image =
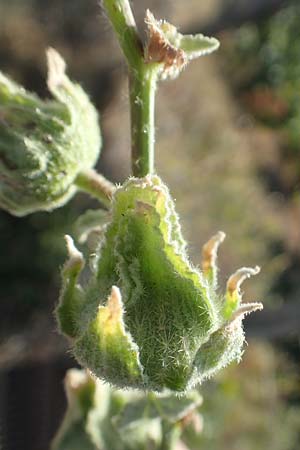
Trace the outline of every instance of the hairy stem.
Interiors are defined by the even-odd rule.
[[[141,177],[154,172],[154,156],[155,134],[155,122],[154,118],[155,108],[155,96],[157,76],[157,70],[154,65],[144,65],[140,71],[130,71],[129,83],[130,97],[131,125],[132,153],[132,171],[135,176]]]
[[[119,41],[122,50],[127,60],[129,67],[139,67],[143,59],[143,47],[140,39],[138,33],[134,17],[128,0],[103,0],[104,7]]]
[[[120,45],[128,63],[129,77],[129,88],[131,127],[132,165],[132,171],[134,176],[141,177],[154,172],[154,159],[155,127],[154,119],[156,82],[157,78],[158,65],[149,63],[145,61],[143,47],[139,37],[134,18],[128,0],[103,0],[103,4],[118,38]]]
[[[113,194],[115,190],[115,186],[108,180],[103,176],[98,174],[95,170],[91,169],[79,173],[76,178],[74,182],[78,189],[88,193],[92,196],[96,198],[107,207],[110,207],[111,199]]]

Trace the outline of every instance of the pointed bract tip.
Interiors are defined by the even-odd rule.
[[[115,304],[115,305],[120,304],[121,306],[122,302],[122,299],[120,289],[116,286],[113,285],[111,289],[110,297],[109,298],[109,302]]]
[[[222,231],[218,231],[215,236],[217,237],[219,242],[222,243],[224,240],[226,236],[226,234]]]
[[[112,286],[111,291],[109,295],[105,306],[101,301],[98,308],[98,326],[102,333],[106,336],[110,335],[114,335],[120,332],[126,334],[123,321],[123,305],[122,298],[120,290],[117,286]]]
[[[111,317],[111,318],[116,320],[120,318],[122,315],[122,299],[120,289],[116,286],[112,286],[110,295],[108,299],[107,306],[109,310]]]
[[[69,389],[75,391],[81,387],[89,381],[89,377],[87,372],[84,370],[74,369],[70,369],[67,373],[65,377],[65,386]]]
[[[240,306],[239,307],[233,314],[230,319],[230,323],[238,319],[243,319],[244,317],[252,312],[260,310],[264,309],[263,308],[263,304],[260,302],[255,302],[251,303],[245,303]]]
[[[65,234],[64,238],[65,238],[69,259],[65,265],[65,269],[69,269],[73,268],[77,266],[80,268],[84,265],[84,259],[82,253],[77,249],[71,236]]]
[[[226,236],[225,232],[219,231],[206,243],[205,243],[202,249],[202,269],[205,271],[210,270],[215,264],[217,255],[217,251],[219,247],[219,246],[224,240]]]
[[[145,17],[145,22],[148,26],[149,22],[151,24],[153,22],[155,23],[156,21],[152,12],[147,8],[146,10]]]
[[[151,9],[146,9],[145,17],[144,21],[148,28],[149,33],[150,32],[155,30],[153,29],[157,29],[157,31],[161,32],[160,28],[158,27],[165,21],[161,20],[157,20],[154,16],[154,14],[149,10]]]
[[[48,73],[47,84],[50,91],[55,89],[64,82],[65,78],[65,74],[66,66],[65,62],[58,52],[53,48],[47,48],[46,57],[47,55]]]
[[[82,258],[82,255],[76,247],[73,239],[70,235],[65,235],[64,237],[65,239],[68,252],[68,253],[71,258],[73,257],[77,257],[81,256]]]
[[[250,268],[244,267],[237,270],[234,274],[230,276],[227,282],[227,290],[231,295],[234,291],[238,291],[242,282],[248,278],[257,274],[261,271],[259,266],[255,266],[254,268]]]

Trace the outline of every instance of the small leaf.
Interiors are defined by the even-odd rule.
[[[156,63],[161,65],[160,76],[162,79],[173,78],[177,77],[180,72],[190,60],[206,55],[218,49],[219,43],[217,39],[211,37],[207,37],[201,34],[193,35],[183,35],[177,31],[176,27],[165,21],[157,21],[148,9],[146,15],[145,22],[148,28],[148,41],[145,48],[145,60],[149,63]]]
[[[209,54],[213,52],[219,48],[219,41],[212,37],[207,37],[201,34],[195,35],[181,35],[180,42],[180,47],[187,55],[189,60],[190,60]]]

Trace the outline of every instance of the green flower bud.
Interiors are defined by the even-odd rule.
[[[80,363],[91,370],[95,375],[119,387],[136,387],[149,390],[161,391],[165,388],[180,392],[190,388],[209,377],[232,361],[241,358],[244,337],[242,322],[244,315],[263,306],[259,303],[241,304],[240,283],[248,276],[257,273],[259,269],[241,269],[229,279],[225,297],[218,293],[216,283],[216,250],[225,235],[220,232],[203,247],[202,272],[194,267],[189,261],[173,201],[167,188],[158,177],[149,175],[142,179],[132,178],[114,192],[111,219],[106,227],[105,236],[98,250],[92,277],[84,288],[78,284],[78,277],[83,267],[83,257],[74,246],[71,238],[67,237],[70,258],[63,270],[63,287],[57,311],[57,318],[61,331],[71,338],[74,354]]]
[[[97,160],[101,143],[97,112],[80,86],[71,82],[65,73],[65,64],[63,60],[55,50],[49,49],[47,53],[48,61],[48,87],[55,100],[47,101],[42,100],[34,94],[30,93],[7,77],[0,73],[0,207],[15,215],[20,216],[39,210],[51,210],[64,204],[76,191],[75,180],[79,173],[91,168]]]

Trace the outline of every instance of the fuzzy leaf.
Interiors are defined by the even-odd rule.
[[[166,21],[156,20],[151,12],[147,9],[145,21],[148,28],[148,40],[145,49],[145,56],[147,63],[160,64],[160,77],[163,79],[172,78],[176,78],[189,61],[204,55],[209,54],[218,49],[219,43],[217,39],[211,37],[207,37],[201,34],[193,35],[184,35],[178,32],[177,28]]]
[[[219,41],[216,39],[211,37],[207,37],[201,34],[193,35],[181,35],[179,32],[178,35],[179,46],[187,55],[189,60],[191,60],[211,53],[215,51],[219,48]]]

